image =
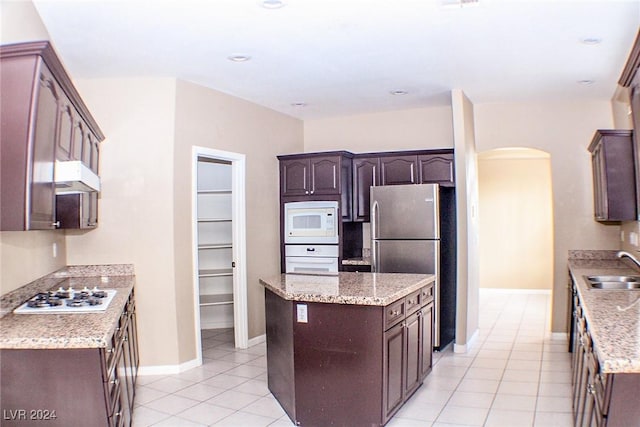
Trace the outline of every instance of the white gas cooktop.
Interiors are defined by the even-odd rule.
[[[47,292],[38,293],[15,310],[14,313],[23,314],[61,314],[84,313],[100,313],[105,311],[116,294],[116,289],[100,289],[96,288],[90,289],[86,288],[77,290],[70,287]]]

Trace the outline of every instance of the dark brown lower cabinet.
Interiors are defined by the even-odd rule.
[[[9,427],[41,425],[56,427],[78,427],[95,426],[114,427],[131,426],[135,392],[135,383],[139,364],[135,317],[135,305],[132,293],[107,348],[65,349],[0,349],[0,404],[2,415],[0,425]]]
[[[576,285],[572,284],[574,288],[573,314],[572,373],[573,399],[573,415],[575,427],[621,427],[640,426],[640,406],[637,395],[640,390],[640,374],[627,373],[602,373],[596,350],[597,343],[593,342],[578,294],[574,291]]]
[[[265,289],[267,342],[268,384],[269,388],[293,422],[303,426],[321,426],[334,425],[371,427],[384,425],[422,383],[424,378],[431,371],[433,312],[432,284],[427,291],[414,293],[385,307],[375,306],[303,302],[285,300],[270,291]],[[304,305],[307,315],[307,322],[297,322],[298,305]]]
[[[98,193],[92,192],[93,193],[62,194],[56,196],[56,218],[60,223],[59,228],[64,229],[89,229],[97,227],[98,219]]]

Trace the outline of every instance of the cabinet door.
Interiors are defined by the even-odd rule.
[[[56,146],[56,159],[62,161],[70,160],[72,157],[72,149],[74,132],[75,116],[75,110],[68,99],[63,95],[61,95],[60,103],[58,132]]]
[[[93,137],[91,140],[91,159],[90,168],[94,173],[99,174],[99,169],[100,149],[99,142],[97,138]]]
[[[97,226],[98,222],[98,192],[93,192],[91,193],[86,193],[85,200],[86,198],[86,204],[85,206],[88,211],[87,218],[87,228],[92,228]]]
[[[92,141],[94,138],[93,134],[87,129],[85,129],[84,135],[82,143],[83,144],[82,149],[82,155],[81,160],[87,167],[91,167],[91,155],[93,146]]]
[[[353,187],[354,199],[353,210],[354,214],[353,221],[370,222],[370,187],[380,185],[380,161],[378,157],[373,158],[357,158],[353,160]]]
[[[634,159],[636,177],[640,177],[640,69],[636,74],[630,90],[630,99],[633,129]],[[636,189],[636,198],[637,204],[636,208],[639,221],[640,219],[640,187]]]
[[[449,187],[454,186],[454,161],[453,154],[435,154],[431,155],[421,155],[418,159],[420,175],[420,183],[435,183]]]
[[[55,204],[54,164],[55,148],[53,137],[56,133],[59,101],[60,101],[61,91],[50,72],[43,65],[39,81],[39,94],[36,107],[36,114],[32,153],[32,159],[31,192],[30,196],[28,229],[54,229],[55,214],[54,210]]]
[[[417,156],[399,156],[395,157],[381,157],[380,161],[381,173],[381,185],[391,185],[414,184],[418,183],[418,176],[417,165],[418,161]]]
[[[422,361],[421,368],[421,378],[424,379],[430,372],[432,368],[433,352],[433,318],[434,314],[433,312],[434,304],[432,302],[423,307],[421,311],[423,323],[422,329],[421,352]]]
[[[340,178],[341,166],[340,157],[326,157],[310,158],[310,175],[311,183],[310,194],[315,195],[335,195],[340,194]]]
[[[294,196],[307,195],[310,193],[309,170],[309,159],[294,160],[284,160],[280,161],[280,180],[282,196]]]
[[[78,115],[75,117],[72,138],[72,145],[71,160],[82,160],[82,152],[84,147],[85,131],[85,127],[83,122]]]
[[[384,418],[385,422],[389,419],[394,412],[403,403],[403,371],[405,351],[405,344],[404,323],[401,322],[384,333],[384,353],[383,360],[384,364],[383,371],[383,398]]]
[[[405,333],[406,346],[405,359],[405,372],[404,391],[406,397],[414,392],[419,386],[422,380],[421,374],[422,362],[422,338],[424,323],[420,310],[406,318]]]

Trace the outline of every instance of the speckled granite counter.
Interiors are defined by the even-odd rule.
[[[593,289],[589,287],[584,277],[590,275],[616,275],[639,274],[635,270],[606,253],[612,251],[597,251],[602,253],[602,257],[575,259],[570,253],[569,266],[570,274],[577,285],[577,289],[599,361],[603,373],[640,373],[640,301],[631,307],[640,297],[640,290],[611,290]]]
[[[259,280],[265,287],[284,299],[297,301],[361,305],[385,306],[435,281],[435,276],[427,274],[373,273],[362,273],[342,272],[335,276],[306,275],[298,274],[283,274],[273,277]]]
[[[371,264],[371,258],[369,257],[360,257],[356,258],[342,259],[342,265],[347,265],[366,266],[370,266]]]
[[[135,282],[133,265],[99,265],[97,266],[70,266],[48,275],[0,297],[0,349],[41,349],[99,348],[107,346],[107,341],[113,334],[120,316]],[[117,292],[106,311],[98,313],[74,314],[15,314],[11,312],[36,293],[56,289],[60,287],[82,288],[86,286],[90,288],[97,286],[104,289],[116,289]]]

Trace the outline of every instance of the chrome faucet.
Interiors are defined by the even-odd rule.
[[[627,257],[636,264],[637,267],[640,268],[640,261],[632,254],[626,251],[620,251],[615,255],[620,259],[626,256]]]

